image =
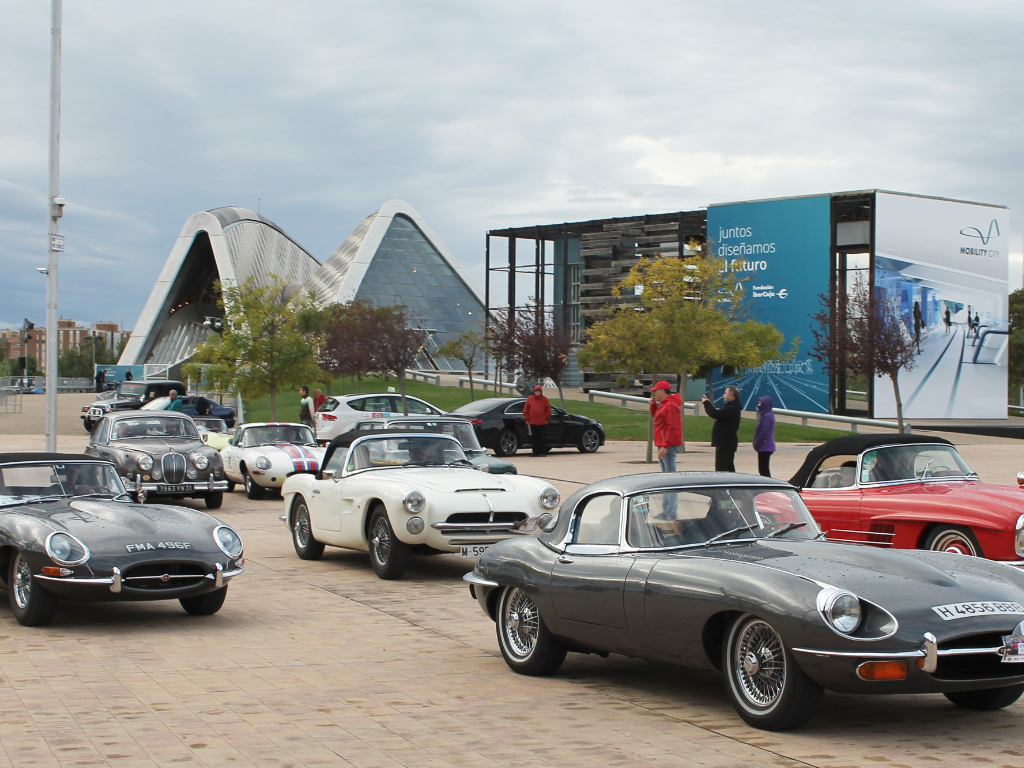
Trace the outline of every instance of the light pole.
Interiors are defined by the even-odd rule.
[[[59,194],[59,150],[60,126],[62,0],[51,0],[51,49],[49,135],[49,159],[47,265],[46,358],[45,364],[46,386],[46,452],[56,452],[57,434],[58,347],[57,312],[58,284],[58,253],[64,250],[63,239],[59,234],[59,221],[62,216],[65,202]]]

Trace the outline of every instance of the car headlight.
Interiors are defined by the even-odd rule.
[[[255,461],[255,465],[258,469],[265,470],[270,469],[271,465],[270,461],[267,457],[263,456],[258,456]]]
[[[189,468],[186,473],[187,478],[193,480],[197,478],[198,474],[197,470],[194,468]]]
[[[414,490],[407,493],[403,501],[403,505],[408,512],[416,514],[422,512],[425,506],[425,497],[418,490]]]
[[[214,530],[213,535],[215,541],[219,549],[230,557],[235,558],[241,555],[243,551],[242,541],[236,532],[228,526],[221,525]]]
[[[89,559],[90,553],[87,547],[75,537],[65,532],[54,532],[49,535],[45,542],[46,552],[53,561],[61,565],[77,565],[83,563]]]
[[[1022,515],[1016,520],[1015,533],[1015,550],[1018,556],[1024,557],[1024,515]]]
[[[559,504],[560,498],[560,493],[553,487],[549,486],[541,492],[539,499],[541,505],[546,509],[553,509]]]
[[[196,454],[193,459],[193,463],[196,469],[200,470],[204,470],[208,467],[210,462],[208,457],[203,454]]]
[[[152,468],[154,463],[152,457],[148,455],[144,455],[139,457],[136,461],[137,465],[140,470],[144,472],[148,472]]]
[[[838,632],[842,634],[851,634],[860,626],[862,615],[862,607],[859,599],[853,594],[847,591],[829,587],[820,592],[817,600],[818,608],[828,623]]]

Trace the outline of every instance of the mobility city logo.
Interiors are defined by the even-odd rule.
[[[723,271],[736,272],[761,272],[769,267],[766,259],[746,258],[776,253],[776,242],[749,243],[744,239],[753,237],[753,227],[733,227],[726,229],[720,227],[718,245],[715,253],[727,263]],[[789,291],[785,288],[777,289],[773,284],[752,285],[752,298],[773,298],[786,299]],[[745,238],[738,243],[725,242],[734,238]],[[743,286],[737,282],[737,288],[742,290]]]
[[[996,219],[992,219],[988,227],[987,232],[983,233],[978,227],[965,227],[960,230],[960,234],[963,236],[980,240],[982,245],[987,245],[993,237],[999,237],[1001,233]],[[988,257],[996,257],[1000,256],[1000,251],[993,249],[962,246],[960,249],[960,254]]]

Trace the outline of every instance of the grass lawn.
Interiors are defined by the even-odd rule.
[[[570,412],[599,420],[603,424],[608,439],[645,441],[647,437],[648,421],[644,411],[601,403],[572,400],[566,400],[566,409]],[[471,401],[468,388],[438,386],[421,382],[407,381],[407,394],[420,398],[445,411],[449,411]],[[851,433],[846,431],[778,422],[776,426],[775,439],[782,442],[820,442]],[[684,427],[686,440],[709,441],[713,422],[705,416],[686,415]],[[297,420],[299,397],[296,391],[288,391],[277,396],[277,419],[286,421]],[[271,419],[268,397],[245,402],[245,416],[247,421],[267,421]],[[397,389],[397,380],[386,381],[378,378],[363,379],[362,392],[385,392],[390,385]],[[740,441],[750,442],[753,436],[755,420],[743,418],[739,432]],[[341,383],[338,379],[331,388],[331,394],[342,394]],[[477,398],[493,396],[490,392],[482,394],[477,390]],[[554,405],[558,405],[558,399],[547,392]],[[318,386],[326,392],[328,388],[322,385],[311,385],[311,389]],[[355,394],[350,385],[346,390],[346,394]]]

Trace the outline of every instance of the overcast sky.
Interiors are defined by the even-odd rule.
[[[60,315],[84,321],[117,320],[131,329],[186,218],[198,211],[232,204],[260,210],[323,262],[362,218],[393,197],[412,203],[482,285],[484,232],[489,228],[692,209],[707,203],[878,187],[1011,206],[1011,290],[1021,284],[1024,70],[1024,4],[1017,1],[689,2],[409,0],[375,3],[246,0],[242,2],[65,0],[61,192],[68,202],[61,229],[68,242],[61,264]],[[34,270],[45,262],[50,3],[0,0],[0,267],[4,281],[0,327],[45,321],[45,279]]]

